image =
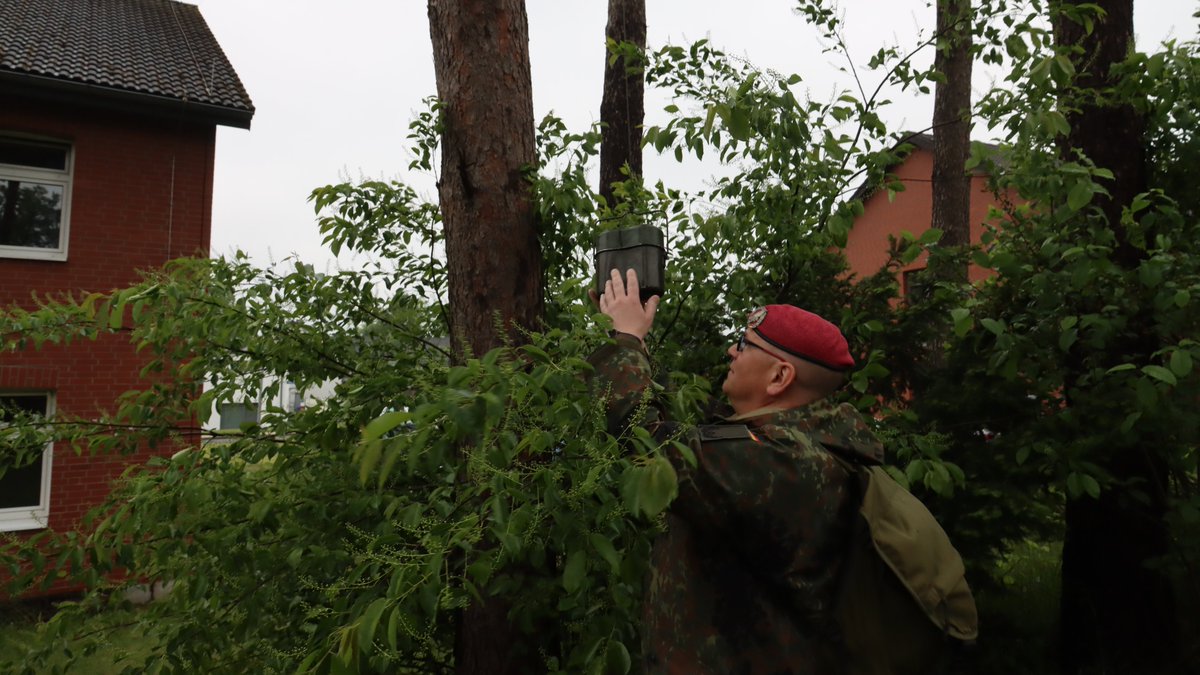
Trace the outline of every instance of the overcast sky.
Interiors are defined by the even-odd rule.
[[[436,92],[425,1],[416,0],[186,0],[197,4],[257,107],[250,131],[220,127],[217,134],[212,240],[213,254],[227,254],[240,247],[263,264],[294,254],[322,269],[335,263],[321,244],[308,194],[317,186],[364,178],[410,180],[432,198],[436,197],[431,179],[408,174],[407,127],[426,97]],[[802,75],[813,97],[823,99],[853,83],[839,68],[845,60],[823,53],[815,31],[792,11],[793,0],[647,0],[648,41],[651,47],[709,38],[717,47],[763,68]],[[603,73],[606,0],[527,0],[536,118],[552,110],[578,131],[598,119]],[[935,16],[924,0],[843,0],[851,51],[859,66],[883,44],[910,44],[919,31],[931,31]],[[1196,32],[1197,0],[1139,0],[1135,22],[1139,48],[1146,51],[1168,37],[1191,38]],[[932,113],[932,99],[899,101],[888,117],[890,128],[925,128]],[[659,161],[646,154],[646,178],[685,187],[700,177],[683,175],[673,159]],[[647,123],[654,123],[662,102],[647,102]],[[986,73],[976,77],[976,89],[986,83]]]

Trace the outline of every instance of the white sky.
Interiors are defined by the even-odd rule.
[[[407,126],[435,87],[426,2],[417,0],[185,0],[197,4],[258,108],[249,131],[219,127],[217,138],[212,235],[212,253],[225,255],[240,247],[264,265],[293,254],[323,270],[335,262],[321,244],[308,194],[317,186],[361,178],[410,180],[433,200],[436,196],[431,178],[408,175]],[[647,0],[648,41],[651,48],[708,37],[716,47],[765,68],[802,75],[814,98],[825,99],[835,91],[853,86],[850,77],[837,71],[845,62],[823,52],[815,31],[793,12],[792,0]],[[527,0],[536,119],[553,109],[574,131],[598,120],[603,74],[606,0]],[[859,67],[880,45],[912,43],[919,29],[932,30],[934,15],[925,0],[843,0],[850,46]],[[1197,0],[1138,0],[1135,20],[1139,48],[1146,51],[1167,37],[1192,38],[1196,33]],[[888,118],[889,128],[925,128],[932,112],[932,98],[897,102]],[[702,177],[685,175],[674,159],[658,159],[646,152],[646,178],[684,187],[694,186]],[[663,102],[647,101],[647,124],[655,124]],[[977,91],[987,80],[983,74],[975,79]]]

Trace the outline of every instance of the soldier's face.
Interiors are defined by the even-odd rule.
[[[758,342],[758,338],[751,332],[747,332],[739,341],[731,345],[727,351],[731,360],[728,374],[722,385],[722,389],[735,412],[747,412],[759,407],[764,399],[766,386],[770,380],[771,370],[778,359],[770,353],[767,348]]]

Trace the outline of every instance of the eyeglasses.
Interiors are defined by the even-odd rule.
[[[786,362],[786,359],[771,351],[757,344],[746,339],[746,334],[743,332],[738,341],[736,347],[736,351],[740,353],[744,352],[745,348],[748,346],[758,349],[779,360]]]

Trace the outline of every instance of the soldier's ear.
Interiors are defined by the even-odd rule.
[[[767,393],[773,396],[779,396],[788,390],[796,379],[796,369],[791,363],[784,361],[777,361],[773,367],[770,379],[767,386]]]

